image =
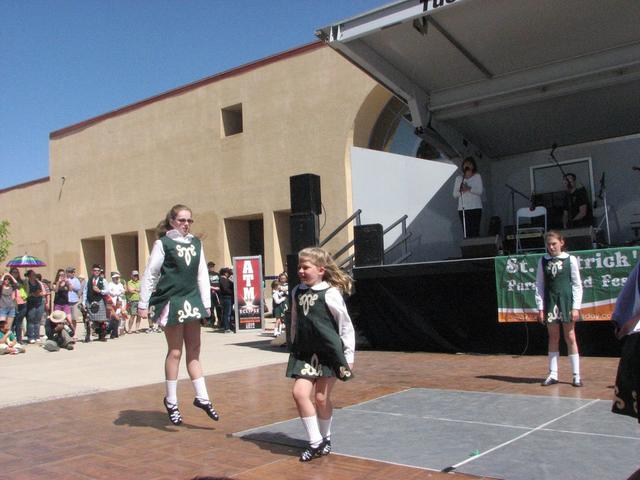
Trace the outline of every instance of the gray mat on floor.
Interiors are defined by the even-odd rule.
[[[610,401],[568,398],[425,389],[411,389],[334,411],[332,430],[332,444],[334,453],[440,471],[454,471],[474,475],[516,480],[562,479],[567,480],[589,479],[614,480],[624,479],[640,467],[640,427],[634,419],[612,414]],[[301,447],[305,445],[305,432],[298,418],[233,434],[247,440]]]

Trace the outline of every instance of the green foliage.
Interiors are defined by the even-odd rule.
[[[8,239],[9,235],[9,222],[3,219],[0,223],[0,262],[5,260],[6,257],[12,244]]]

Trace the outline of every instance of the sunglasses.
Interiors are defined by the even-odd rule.
[[[194,222],[194,220],[193,219],[177,218],[175,221],[182,224],[183,223],[193,224]]]

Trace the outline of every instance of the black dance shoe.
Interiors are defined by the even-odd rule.
[[[180,425],[182,422],[182,418],[179,410],[177,404],[172,404],[168,403],[166,397],[162,400],[169,416],[170,421],[175,425]]]
[[[313,447],[310,445],[307,446],[300,456],[299,459],[300,462],[308,462],[317,457],[321,456],[323,449],[325,445],[325,441],[322,441],[317,447]]]
[[[321,445],[322,448],[319,455],[323,456],[327,455],[331,453],[331,443],[330,439],[329,439],[324,438],[323,442]]]
[[[214,408],[210,401],[204,402],[197,397],[193,400],[193,405],[205,411],[210,418],[216,421],[220,420],[219,419],[219,415]]]

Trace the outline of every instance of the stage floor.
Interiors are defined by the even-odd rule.
[[[429,389],[410,389],[341,409],[336,412],[332,446],[334,454],[411,466],[442,472],[455,472],[513,480],[537,480],[546,478],[615,480],[625,478],[637,465],[637,453],[640,446],[640,428],[625,418],[611,414],[611,401],[570,398]],[[304,445],[304,432],[299,418],[237,433],[241,438],[300,447]]]
[[[547,372],[545,356],[467,355],[363,351],[356,354],[355,379],[337,385],[334,394],[335,416],[333,440],[337,453],[303,464],[298,461],[298,447],[236,437],[232,434],[272,425],[292,424],[292,439],[302,434],[291,394],[292,381],[284,376],[285,364],[270,365],[205,377],[222,419],[215,423],[191,405],[193,388],[188,380],[179,382],[178,395],[185,424],[177,427],[170,424],[162,405],[163,383],[4,408],[3,445],[0,455],[0,479],[92,479],[133,478],[143,480],[167,480],[215,477],[255,480],[286,479],[378,480],[399,479],[426,479],[517,478],[521,461],[535,470],[535,478],[611,478],[624,479],[640,467],[637,453],[640,442],[640,426],[636,420],[608,413],[618,359],[586,357],[581,361],[585,388],[572,388],[567,357],[560,360],[560,384],[545,388],[538,385]],[[609,473],[597,470],[613,459],[621,460]],[[246,348],[271,348],[259,342]],[[451,474],[439,471],[457,465]]]

